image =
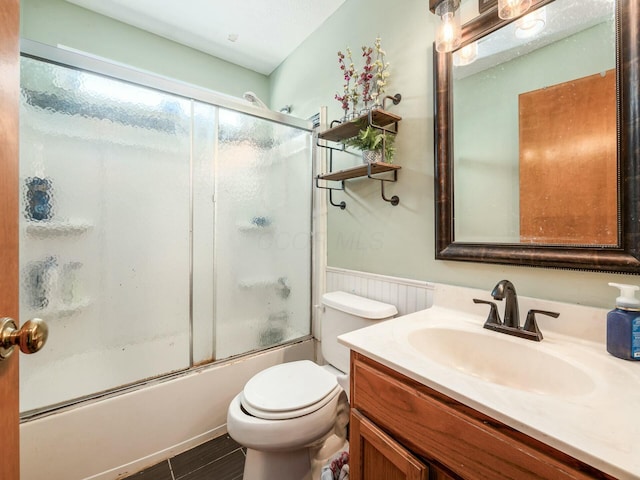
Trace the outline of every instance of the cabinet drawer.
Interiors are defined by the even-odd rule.
[[[466,479],[507,479],[522,480],[526,479],[583,480],[598,478],[607,479],[611,477],[575,459],[451,399],[357,353],[352,353],[351,399],[352,405],[414,453],[443,465],[448,469]]]

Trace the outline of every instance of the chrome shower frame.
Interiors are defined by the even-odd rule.
[[[246,100],[217,92],[195,85],[82,52],[73,51],[69,49],[59,48],[22,38],[20,44],[21,56],[56,64],[78,70],[86,71],[144,87],[175,95],[190,100],[192,110],[194,101],[238,112],[286,126],[296,128],[313,134],[314,130],[312,121],[294,117],[290,115],[251,105]],[[114,388],[107,391],[89,395],[39,409],[21,413],[21,422],[26,422],[54,414],[82,403],[90,403],[139,389],[184,375],[255,352],[250,352],[202,365],[194,363],[193,341],[193,237],[190,241],[189,294],[189,365],[186,369]],[[313,262],[315,249],[314,240],[314,189],[310,188],[310,208],[309,217],[311,232],[309,240],[310,252],[309,265],[311,287],[308,316],[310,334],[263,350],[264,351],[307,340],[312,338],[312,321],[314,310],[313,293],[315,289]],[[193,232],[193,209],[194,209],[192,168],[190,168],[190,232]],[[315,171],[316,157],[313,139],[310,139],[308,160],[311,164],[311,172]]]

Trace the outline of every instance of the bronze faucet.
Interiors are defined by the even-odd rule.
[[[503,321],[504,326],[518,329],[520,327],[519,318],[519,309],[516,291],[514,286],[509,280],[501,280],[494,288],[491,293],[493,298],[500,301],[505,300],[504,320]]]
[[[496,300],[500,301],[505,300],[504,318],[504,322],[502,322],[498,313],[496,303],[477,299],[473,299],[474,303],[487,304],[492,306],[488,317],[484,324],[484,328],[536,341],[540,341],[544,338],[538,327],[535,316],[537,314],[542,314],[557,318],[560,313],[533,309],[528,312],[526,321],[523,327],[520,327],[518,302],[515,287],[509,280],[501,280],[494,288],[491,293],[492,297]]]

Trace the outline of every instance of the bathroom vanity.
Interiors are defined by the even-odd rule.
[[[530,479],[610,479],[614,478],[590,466],[450,398],[354,351],[352,355],[351,385],[352,399],[350,447],[351,451],[351,477],[355,480],[390,480],[409,479],[413,480],[482,479],[510,478],[519,480]]]
[[[542,309],[559,312],[559,318],[541,317],[538,322],[545,339],[535,342],[482,328],[489,312],[485,305],[473,304],[473,298],[490,298],[488,292],[444,285],[435,285],[433,307],[340,336],[338,340],[351,348],[351,421],[350,426],[351,474],[355,480],[536,479],[640,479],[640,457],[637,445],[640,429],[640,363],[616,359],[607,353],[604,343],[606,309],[601,309],[519,297],[521,313],[532,309]]]

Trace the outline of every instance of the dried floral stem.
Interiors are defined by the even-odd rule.
[[[381,47],[381,38],[377,37],[374,46],[376,53],[376,59],[374,63],[374,89],[372,96],[376,106],[381,106],[381,98],[384,97],[385,89],[389,75],[389,63],[385,61],[386,52]]]
[[[358,116],[357,106],[361,100],[364,106],[363,112],[369,109],[369,103],[373,102],[373,106],[379,108],[389,76],[389,64],[385,60],[385,52],[381,46],[381,40],[379,36],[375,42],[374,47],[362,46],[362,55],[364,62],[362,70],[359,74],[353,62],[351,48],[346,48],[345,53],[338,51],[338,63],[344,79],[343,92],[334,96],[341,103],[341,107],[344,112],[344,120],[348,119],[350,108],[352,117]],[[375,60],[372,58],[375,51]]]

